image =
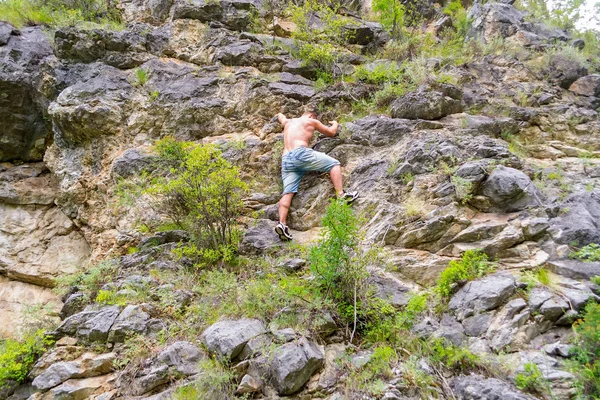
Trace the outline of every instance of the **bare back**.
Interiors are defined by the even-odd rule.
[[[285,154],[299,147],[303,146],[308,147],[315,130],[314,120],[308,117],[301,117],[299,118],[287,119],[284,129],[284,154]]]

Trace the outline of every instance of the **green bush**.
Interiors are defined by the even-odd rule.
[[[171,138],[165,138],[156,143],[155,148],[161,161],[156,173],[145,192],[151,196],[154,209],[161,213],[181,228],[190,231],[193,236],[193,242],[187,247],[180,249],[181,255],[191,256],[195,254],[198,262],[202,265],[220,260],[231,261],[235,253],[239,236],[236,221],[240,215],[243,207],[242,196],[247,189],[247,185],[240,177],[239,169],[223,158],[219,149],[211,144],[197,144],[177,141]]]
[[[600,398],[600,305],[595,303],[590,303],[585,307],[584,314],[584,318],[576,322],[573,327],[575,335],[574,340],[574,345],[572,351],[573,356],[571,365],[572,371],[576,376],[575,386],[581,399]]]
[[[404,27],[405,21],[406,8],[405,7],[400,0],[372,0],[372,9],[376,14],[380,23],[381,23],[383,27],[387,29],[394,38],[400,37],[402,30],[401,28]]]
[[[523,367],[524,371],[515,376],[515,385],[521,390],[528,391],[526,392],[545,394],[543,393],[551,394],[549,382],[544,378],[542,373],[537,365],[533,363],[525,363]]]
[[[120,28],[120,16],[115,4],[112,0],[5,0],[0,2],[0,19],[8,22],[17,27],[37,25],[44,25],[53,28],[58,28],[64,26],[71,26],[89,23],[108,25],[116,29]]]
[[[600,261],[600,245],[594,243],[589,244],[583,247],[577,251],[570,254],[570,258],[582,260],[586,262],[591,262]]]
[[[45,335],[42,329],[26,337],[21,341],[9,339],[0,344],[0,388],[12,382],[20,383],[24,381],[28,373],[39,356],[43,354],[52,343]]]
[[[489,262],[487,255],[480,250],[467,250],[463,255],[461,261],[450,261],[449,266],[441,273],[435,290],[443,297],[447,297],[452,294],[455,284],[462,281],[472,280],[483,276],[493,271],[495,266]]]
[[[394,64],[381,63],[370,69],[368,69],[363,66],[357,67],[355,71],[356,78],[369,83],[380,84],[387,82],[391,82],[398,81],[401,75],[401,71],[399,67]]]
[[[225,400],[231,400],[237,398],[234,394],[236,387],[236,377],[234,371],[225,367],[216,360],[212,359],[207,359],[200,362],[200,369],[202,372],[194,382],[188,385],[184,385],[177,388],[173,396],[173,400],[187,400],[191,399],[200,400],[212,400],[216,399]]]

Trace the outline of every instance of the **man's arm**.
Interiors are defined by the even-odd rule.
[[[329,137],[333,137],[336,135],[338,128],[339,125],[337,121],[330,121],[331,126],[328,127],[323,124],[319,121],[318,120],[314,120],[315,128],[316,130],[324,135]]]
[[[276,116],[281,125],[285,127],[285,126],[288,121],[287,117],[283,114],[282,113],[278,113]]]

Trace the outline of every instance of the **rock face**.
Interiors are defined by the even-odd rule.
[[[4,22],[0,22],[0,31],[4,32],[0,42],[0,92],[4,94],[0,99],[0,119],[3,123],[3,128],[0,134],[0,162],[16,160],[29,161],[38,161],[42,159],[46,146],[51,142],[50,131],[49,127],[44,119],[45,111],[48,101],[46,96],[50,94],[42,81],[42,67],[53,55],[53,49],[48,39],[40,27],[29,27],[18,30]]]
[[[266,332],[264,325],[261,321],[254,319],[241,319],[243,320],[224,321],[218,322],[212,325],[204,331],[201,338],[207,349],[211,352],[216,354],[220,357],[232,360],[241,352],[245,344],[251,339]]]
[[[600,74],[594,74],[581,77],[575,81],[570,85],[569,90],[579,95],[600,97]]]
[[[550,232],[557,243],[566,244],[576,243],[582,246],[592,243],[600,243],[600,190],[595,190],[591,192],[582,192],[576,193],[571,196],[561,205],[563,212],[549,222],[551,225]]]
[[[533,400],[534,398],[520,392],[515,388],[503,381],[493,378],[487,378],[477,375],[471,375],[469,376],[460,376],[453,379],[450,384],[454,393],[458,398],[467,400]]]

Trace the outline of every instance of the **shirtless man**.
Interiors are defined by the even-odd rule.
[[[314,111],[304,112],[300,118],[293,118],[289,119],[281,113],[277,114],[278,121],[284,126],[284,150],[282,158],[282,176],[284,189],[282,197],[279,203],[279,222],[275,228],[276,232],[281,240],[291,240],[292,236],[286,223],[289,210],[294,194],[297,193],[299,185],[304,173],[311,171],[328,172],[338,197],[344,199],[348,202],[352,202],[358,197],[357,193],[345,192],[342,187],[342,180],[341,169],[339,161],[323,153],[314,150],[308,147],[310,141],[315,130],[329,137],[336,136],[339,124],[335,121],[330,121],[331,126],[327,127],[318,120]]]

